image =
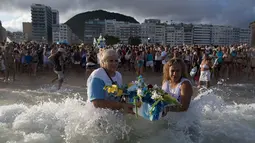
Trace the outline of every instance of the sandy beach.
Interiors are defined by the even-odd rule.
[[[52,83],[51,81],[56,77],[56,75],[53,71],[49,71],[45,72],[39,71],[36,76],[30,76],[26,73],[18,74],[16,76],[16,81],[9,81],[8,83],[4,83],[1,76],[0,81],[0,88],[1,90],[6,89],[24,89],[35,90],[40,88],[45,85],[52,86],[57,85],[57,82]],[[86,82],[88,77],[83,75],[85,75],[85,74],[83,69],[77,66],[67,70],[65,74],[65,79],[64,83],[62,87],[65,88],[74,89],[72,88],[77,88],[81,90],[84,88],[84,92],[86,89]],[[146,72],[145,72],[143,76],[147,84],[156,84],[160,86],[161,86],[162,78],[162,73],[153,73],[150,71]],[[119,71],[122,75],[124,84],[136,80],[137,75],[133,72],[127,71],[122,70],[124,69],[120,69]],[[238,83],[236,78],[231,78],[231,80],[224,81],[223,83],[225,84],[246,83],[255,83],[255,80],[240,79],[239,78]],[[211,83],[212,86],[220,86],[220,84],[217,85],[216,81],[214,79]],[[198,90],[194,85],[194,92],[193,96],[195,96],[198,94]]]

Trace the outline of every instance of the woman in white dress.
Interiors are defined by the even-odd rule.
[[[210,84],[211,76],[211,70],[210,72],[212,65],[211,61],[208,55],[206,54],[205,54],[203,59],[200,65],[200,74],[198,88],[200,88],[202,82],[205,82],[206,83],[206,87],[209,88]]]

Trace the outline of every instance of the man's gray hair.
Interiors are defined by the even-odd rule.
[[[100,65],[102,66],[104,62],[108,60],[108,58],[114,56],[118,56],[117,52],[113,49],[105,49],[102,53],[100,57],[99,56],[100,61]]]

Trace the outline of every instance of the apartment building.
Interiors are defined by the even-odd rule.
[[[214,25],[212,26],[211,39],[211,44],[216,45],[230,45],[234,43],[233,32],[233,28],[229,26]]]
[[[241,43],[251,45],[251,29],[247,28],[240,28],[239,31],[240,29],[239,34],[239,43]]]
[[[180,25],[176,25],[172,24],[170,25],[166,25],[166,32],[165,30],[166,36],[166,43],[164,44],[168,45],[172,46],[170,47],[178,45],[183,45],[184,43],[184,35],[185,37],[184,31],[184,27]]]
[[[187,45],[193,45],[193,25],[191,24],[185,24],[183,25],[184,27],[184,44]]]
[[[32,26],[32,39],[36,41],[41,42],[51,43],[52,41],[52,12],[51,7],[40,4],[32,4],[31,7]]]
[[[60,42],[61,43],[71,44],[72,42],[72,34],[73,34],[71,29],[70,28],[67,24],[60,24],[59,26],[54,28],[57,31],[53,31],[53,42],[56,43]]]
[[[59,11],[55,9],[53,9],[52,12],[52,24],[55,25],[59,25]]]
[[[165,29],[166,31],[165,23],[160,23],[162,22],[158,19],[145,19],[145,20],[141,25],[141,37],[142,43],[155,43],[164,44],[165,42]],[[149,42],[148,40],[149,37]]]
[[[26,41],[27,35],[25,33],[21,32],[13,32],[12,35],[12,41],[16,42],[17,43],[21,43],[27,41],[27,39]]]
[[[117,36],[116,30],[117,32],[116,25],[117,21],[115,20],[105,20],[105,34],[112,36]]]
[[[23,32],[25,36],[25,40],[27,41],[31,41],[32,39],[32,23],[30,22],[24,22],[22,23],[23,27]]]
[[[94,37],[98,37],[100,34],[105,35],[105,21],[103,20],[96,19],[94,20],[90,20],[85,22],[84,29],[84,43],[92,44],[93,42]]]
[[[127,44],[130,37],[140,37],[141,35],[141,28],[140,24],[133,23],[123,22],[117,22],[115,26],[116,26],[116,35],[120,40],[121,43],[126,44]]]
[[[211,35],[212,25],[206,25],[201,24],[197,25],[194,25],[193,30],[193,43],[196,45],[210,45],[211,43]]]

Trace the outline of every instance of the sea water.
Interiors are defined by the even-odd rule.
[[[226,85],[215,86],[207,90],[201,90],[198,95],[192,100],[188,112],[180,113],[169,113],[166,117],[159,121],[151,122],[131,115],[127,115],[109,110],[100,109],[96,109],[90,104],[86,102],[86,94],[85,89],[80,88],[64,88],[59,91],[54,87],[47,85],[35,90],[7,89],[9,88],[0,89],[0,143],[116,143],[153,143],[157,142],[186,143],[255,143],[255,93],[254,85],[250,84],[232,84]]]

